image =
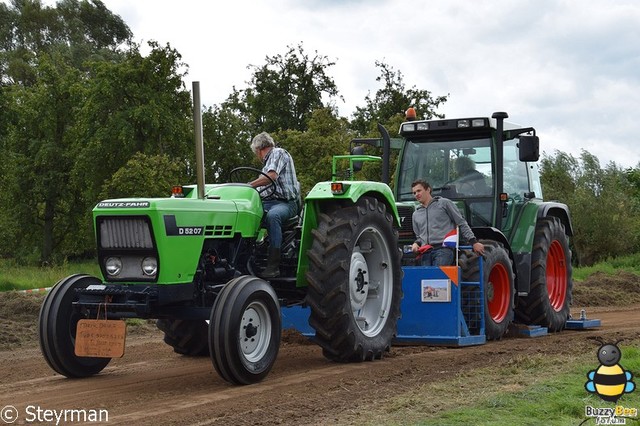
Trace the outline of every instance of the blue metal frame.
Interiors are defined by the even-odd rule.
[[[397,335],[395,342],[401,344],[423,344],[453,346],[483,345],[486,341],[485,330],[484,284],[480,281],[476,282],[462,281],[460,268],[456,266],[448,267],[404,267],[402,317],[399,321]],[[444,282],[448,283],[448,293],[445,301],[440,298],[425,300],[422,292],[433,283],[440,286]],[[479,256],[479,277],[483,277],[483,259]]]

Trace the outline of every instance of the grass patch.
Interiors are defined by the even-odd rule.
[[[382,407],[376,407],[368,412],[368,424],[411,425],[553,425],[578,425],[586,419],[585,407],[616,407],[614,403],[606,402],[585,390],[588,372],[599,367],[595,349],[591,352],[568,356],[562,353],[556,356],[542,355],[527,356],[517,355],[505,365],[468,371],[443,382],[426,384],[396,397]],[[622,357],[620,364],[633,374],[637,387],[640,370],[640,342],[636,341],[629,346],[621,345]],[[640,408],[640,391],[636,390],[621,397],[617,404],[629,408]],[[596,424],[593,418],[583,424]],[[639,417],[630,421],[635,424]]]
[[[54,266],[29,266],[21,265],[6,259],[0,259],[0,291],[33,289],[51,287],[61,279],[70,275],[78,273],[85,273],[99,277],[99,268],[97,262],[93,261],[66,263]]]
[[[594,273],[604,273],[610,275],[618,273],[622,271],[638,275],[640,275],[640,253],[635,253],[626,256],[622,256],[614,258],[610,258],[588,267],[575,267],[573,270],[573,276],[574,280],[581,281],[585,280]]]

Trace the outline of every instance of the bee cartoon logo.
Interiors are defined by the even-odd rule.
[[[633,392],[635,388],[635,384],[632,380],[633,375],[619,364],[621,357],[621,351],[617,345],[620,341],[613,343],[605,343],[601,341],[602,344],[598,350],[598,359],[601,365],[595,370],[589,371],[587,374],[588,380],[585,385],[585,389],[589,392],[597,395],[605,401],[616,403],[623,394]]]

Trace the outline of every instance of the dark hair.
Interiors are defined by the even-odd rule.
[[[422,185],[423,186],[425,190],[429,190],[431,187],[431,185],[426,181],[422,179],[417,179],[419,180],[415,180],[411,185],[411,189],[412,188],[418,185]]]

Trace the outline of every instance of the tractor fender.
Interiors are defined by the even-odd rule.
[[[565,234],[570,237],[574,235],[571,220],[568,206],[565,204],[557,202],[545,202],[539,205],[538,214],[538,218],[548,217],[551,216],[558,217],[563,225],[565,230]]]
[[[318,182],[307,195],[304,202],[303,217],[296,281],[297,287],[307,287],[305,275],[308,268],[308,259],[306,255],[311,246],[312,240],[312,231],[318,227],[318,218],[320,214],[327,214],[336,209],[354,204],[364,196],[374,197],[385,204],[389,213],[393,216],[395,226],[400,227],[400,218],[394,200],[393,194],[389,186],[385,183],[370,181],[343,181],[344,192],[340,194],[332,193],[331,186],[337,182]]]

